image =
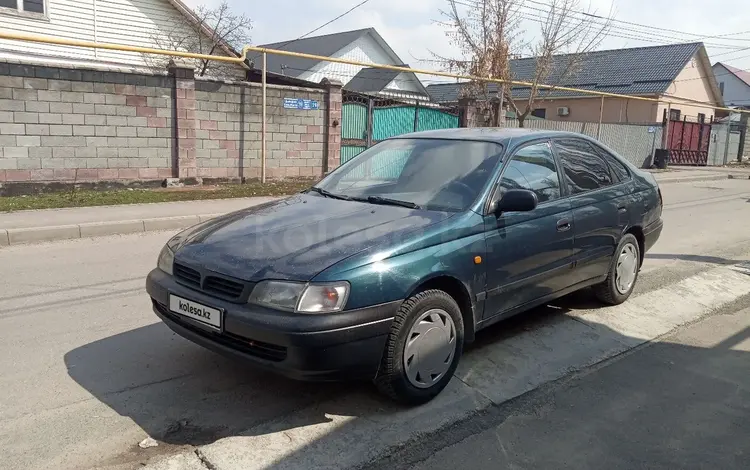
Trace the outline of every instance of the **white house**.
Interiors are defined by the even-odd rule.
[[[718,62],[712,66],[712,68],[724,100],[727,106],[750,106],[750,72]]]
[[[429,100],[429,95],[423,85],[414,73],[396,72],[353,65],[271,54],[267,54],[267,68],[269,72],[314,82],[320,82],[323,78],[334,79],[343,83],[345,89],[358,92],[388,96]],[[374,28],[364,29],[266,44],[261,47],[339,58],[368,63],[395,65],[408,67],[399,57]],[[252,57],[256,70],[261,67],[260,55]]]
[[[212,33],[205,26],[199,27],[194,14],[181,0],[0,0],[0,27],[3,31],[52,36],[61,38],[135,46],[158,48],[158,40],[173,31],[176,24],[186,24],[186,19],[205,35]],[[124,66],[137,69],[151,65],[141,53],[74,47],[0,39],[0,59],[27,59],[64,65],[89,65]],[[219,54],[236,56],[236,52],[224,44]]]

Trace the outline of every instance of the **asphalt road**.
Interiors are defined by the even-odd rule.
[[[131,468],[154,456],[212,442],[334,397],[345,399],[362,394],[373,397],[369,386],[360,384],[305,384],[289,381],[216,356],[176,336],[155,319],[143,287],[145,274],[154,266],[157,254],[170,233],[150,233],[134,235],[1,248],[0,255],[0,384],[4,393],[0,405],[0,448],[6,468],[44,469],[93,468]],[[661,240],[649,255],[637,288],[639,292],[653,290],[704,269],[748,258],[747,234],[750,228],[750,182],[743,179],[699,183],[663,185],[666,226]],[[137,444],[150,435],[161,445],[143,450]]]
[[[750,307],[734,312],[723,312],[686,327],[658,342],[560,383],[540,389],[494,410],[489,414],[444,431],[421,445],[406,449],[399,456],[392,456],[371,468],[412,468],[416,470],[491,469],[574,469],[578,470],[597,469],[731,469],[744,470],[750,467],[750,378]],[[750,299],[746,298],[737,305],[750,305]]]

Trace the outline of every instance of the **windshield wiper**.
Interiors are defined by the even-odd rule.
[[[332,193],[324,189],[313,186],[309,190],[315,192],[325,197],[326,197],[343,200],[350,200],[351,198],[347,196]]]
[[[383,197],[379,196],[369,196],[365,198],[352,198],[352,200],[361,201],[365,201],[374,204],[392,205],[397,206],[415,209],[422,209],[419,205],[413,202],[393,199]]]

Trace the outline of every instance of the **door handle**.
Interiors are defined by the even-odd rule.
[[[627,212],[627,207],[623,206],[619,207],[618,208],[618,212],[623,213]]]
[[[560,232],[564,232],[570,230],[571,226],[570,221],[567,219],[562,219],[557,222],[557,231]]]

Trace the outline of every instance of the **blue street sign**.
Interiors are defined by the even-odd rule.
[[[283,105],[285,109],[313,110],[319,110],[319,102],[315,100],[311,100],[299,98],[284,98]]]

